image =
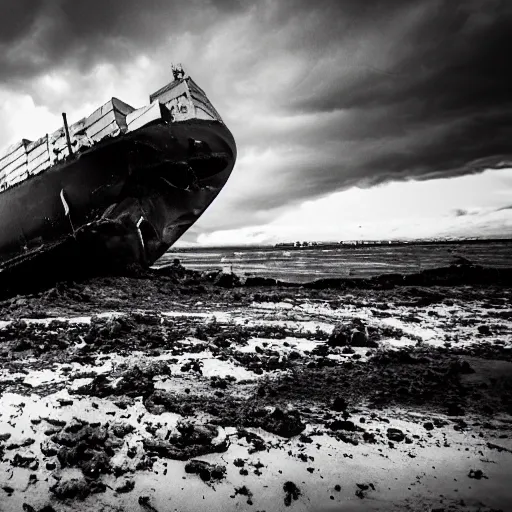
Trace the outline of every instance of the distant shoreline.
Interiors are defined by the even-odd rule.
[[[249,245],[235,246],[231,245],[221,246],[172,247],[167,252],[184,252],[205,251],[230,250],[306,250],[329,249],[349,249],[390,246],[394,247],[401,246],[432,246],[490,244],[503,243],[512,243],[512,238],[497,238],[495,239],[480,239],[458,240],[438,240],[434,241],[424,240],[400,241],[359,241],[359,243],[349,243],[323,242],[314,244],[307,242],[309,245],[302,246],[288,245]]]

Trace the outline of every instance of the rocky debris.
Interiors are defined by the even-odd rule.
[[[106,427],[94,426],[83,424],[81,429],[75,432],[63,432],[55,435],[50,439],[56,445],[60,446],[57,456],[62,468],[69,467],[79,467],[85,476],[92,479],[99,478],[100,475],[111,471],[111,458],[122,445],[123,441],[114,436]]]
[[[487,447],[490,449],[494,449],[500,452],[504,451],[505,452],[512,453],[512,450],[502,446],[496,444],[491,442],[487,442]]]
[[[13,450],[18,449],[22,447],[26,447],[31,445],[35,443],[35,440],[32,438],[27,438],[17,443],[9,443],[6,447],[7,450]]]
[[[404,433],[399,429],[395,428],[388,428],[387,431],[387,437],[390,441],[397,442],[401,442],[406,439],[404,438],[406,437]]]
[[[362,436],[364,441],[368,443],[373,444],[377,443],[377,440],[375,436],[375,433],[365,431]]]
[[[123,423],[119,422],[112,425],[111,428],[112,433],[117,437],[122,438],[131,433],[136,429],[133,425],[127,423]]]
[[[157,509],[150,504],[150,497],[148,496],[139,496],[138,501],[139,505],[145,510],[149,512],[158,512]]]
[[[369,443],[385,457],[388,446],[403,442],[399,452],[414,457],[402,448],[420,450],[423,445],[443,446],[443,431],[428,433],[445,426],[483,437],[489,429],[498,440],[494,417],[511,409],[508,375],[482,376],[481,358],[512,361],[512,351],[505,345],[495,347],[494,342],[504,340],[508,332],[510,294],[493,289],[488,291],[424,288],[423,283],[385,292],[386,280],[376,284],[371,293],[348,283],[353,293],[332,292],[327,288],[283,287],[277,282],[271,290],[255,289],[263,283],[227,289],[192,275],[176,278],[181,284],[169,286],[175,278],[161,274],[158,278],[143,277],[136,281],[110,279],[93,284],[88,305],[75,302],[77,317],[86,307],[98,312],[107,307],[125,311],[125,317],[94,318],[90,326],[58,321],[43,326],[21,321],[0,329],[0,355],[6,376],[1,389],[30,395],[34,389],[22,383],[29,370],[54,368],[55,361],[63,383],[39,387],[39,395],[52,393],[78,378],[93,378],[92,384],[79,390],[103,400],[84,400],[100,413],[114,416],[109,423],[88,424],[77,419],[62,421],[56,408],[53,418],[32,418],[25,433],[41,441],[42,460],[32,439],[10,439],[9,434],[0,434],[0,452],[8,455],[4,462],[23,467],[41,463],[49,471],[69,467],[79,468],[85,477],[68,492],[76,498],[102,488],[100,478],[103,473],[113,473],[108,479],[116,492],[122,492],[128,479],[113,480],[128,472],[150,468],[156,456],[175,458],[199,465],[197,474],[214,463],[195,459],[207,454],[226,450],[228,443],[219,426],[237,428],[228,438],[248,448],[250,454],[277,448],[289,449],[285,438],[267,442],[250,428],[260,428],[287,438],[295,436],[302,446],[290,456],[303,462],[304,478],[321,478],[322,469],[311,462],[315,448],[321,449],[317,435],[328,435],[349,444]],[[326,331],[313,332],[290,327],[289,322],[309,321],[312,317],[298,308],[284,310],[280,305],[264,318],[286,319],[287,325],[243,325],[186,317],[169,318],[156,312],[131,313],[134,303],[152,309],[160,299],[161,307],[203,312],[198,297],[206,310],[259,301],[300,305],[303,298],[322,305],[322,313],[313,320],[324,321],[325,308],[339,309],[345,304],[365,308],[426,326],[430,321],[446,329],[446,346],[432,347],[407,333],[380,323],[376,314],[371,320],[342,322],[350,325],[344,345],[314,343],[315,349],[292,348],[288,336],[319,341],[330,338]],[[261,379],[238,381],[231,377],[203,377],[201,363],[193,354],[207,350],[219,360],[258,372],[273,371]],[[420,436],[407,436],[405,429],[376,428],[374,423],[387,421],[378,415],[379,408],[398,405],[420,413],[426,430]],[[477,331],[482,319],[459,317],[449,309],[465,300],[480,301],[488,310],[490,335]],[[385,347],[365,351],[365,360],[339,356],[341,352],[353,356],[357,344],[378,343],[380,339],[406,337],[418,345],[396,350]],[[11,304],[0,304],[5,317],[26,310],[42,297],[18,299]],[[177,430],[169,429],[164,417],[152,416],[170,411],[208,424],[182,422]],[[235,475],[263,474],[252,461],[235,460]],[[53,298],[61,309],[54,310],[50,301],[45,307],[55,315],[72,305],[64,293]],[[144,354],[133,368],[113,358],[129,356],[136,350]],[[253,336],[265,339],[252,354],[240,350]],[[115,363],[111,372],[100,376],[94,371],[107,360],[109,353]],[[79,406],[82,399],[74,395],[74,405],[67,398],[52,400],[54,407]],[[176,379],[179,385],[170,392],[155,388],[154,384]],[[185,371],[171,376],[170,365],[182,360]],[[441,315],[436,308],[424,309],[428,304],[441,304],[451,315]],[[131,435],[135,418],[146,433]],[[357,490],[361,498],[373,488],[367,483]],[[88,364],[95,370],[75,371],[74,364]],[[468,477],[479,479],[487,478],[476,468]],[[446,422],[435,417],[446,412],[455,417]],[[473,416],[485,412],[485,422],[477,424]],[[139,502],[143,509],[153,511],[148,499]],[[28,445],[33,452],[8,452]],[[140,407],[140,396],[148,413],[132,411]],[[478,345],[465,346],[469,338],[478,338]],[[508,449],[488,442],[487,447],[501,451]],[[0,492],[17,495],[13,485]],[[117,302],[103,302],[107,294],[115,296]],[[363,404],[376,411],[356,410]],[[68,493],[64,487],[54,495]],[[49,480],[62,476],[59,470]],[[153,360],[163,355],[166,362]],[[468,334],[456,331],[463,326]],[[354,330],[365,335],[360,340]]]
[[[219,430],[216,426],[209,424],[195,424],[183,422],[178,424],[177,429],[177,433],[170,433],[164,438],[156,437],[144,439],[143,444],[148,453],[171,459],[180,460],[185,460],[210,453],[217,453],[226,451],[228,447],[228,443],[225,438],[218,440]]]
[[[175,394],[163,390],[157,389],[149,396],[144,401],[144,405],[151,414],[159,415],[165,412],[170,412],[187,415],[187,410],[177,398]]]
[[[83,478],[73,478],[69,480],[60,480],[49,489],[59,500],[73,499],[76,498],[83,500],[91,494],[105,492],[106,488],[105,484],[101,483],[102,482],[88,481]]]
[[[366,325],[360,318],[353,318],[347,321],[337,323],[334,328],[328,339],[328,345],[331,347],[360,347],[377,348],[379,339],[390,337],[395,337],[399,334],[404,334],[398,329],[387,326],[379,327],[370,325]]]
[[[245,439],[247,443],[252,444],[248,451],[249,454],[252,454],[256,452],[266,450],[267,446],[265,441],[258,435],[245,429],[239,429],[237,433],[239,439]]]
[[[224,377],[212,376],[210,380],[210,384],[212,388],[216,389],[220,389],[224,390],[228,388],[228,386],[234,382],[236,382],[236,378],[229,376]]]
[[[453,403],[453,402],[448,404],[447,408],[446,413],[449,416],[463,416],[465,412],[463,408],[457,403]]]
[[[491,335],[491,330],[489,326],[485,324],[478,326],[478,333],[482,335],[487,335],[485,336]]]
[[[199,460],[192,460],[185,465],[185,472],[187,473],[198,474],[203,481],[208,482],[212,480],[220,480],[224,478],[226,472],[226,468],[224,465],[216,464],[211,464],[207,462]]]
[[[362,321],[358,319],[354,319],[348,322],[340,323],[336,324],[328,340],[328,345],[332,347],[339,347],[351,345],[355,342],[359,344],[354,346],[366,346],[368,339],[368,333],[366,327]]]
[[[252,497],[253,499],[253,494],[245,485],[234,489],[236,490],[235,491],[235,496],[239,495],[247,497],[247,502],[248,506],[253,504]]]
[[[273,287],[277,285],[277,283],[276,279],[271,278],[261,277],[257,276],[259,277],[249,277],[245,279],[244,286],[247,287]]]
[[[351,333],[350,341],[350,345],[352,346],[359,347],[364,347],[369,346],[368,333],[367,329],[363,330],[353,329]]]
[[[298,435],[304,430],[306,425],[302,422],[299,412],[295,410],[283,410],[276,406],[272,412],[265,409],[255,409],[252,413],[246,417],[244,422],[245,426],[259,427],[266,431],[283,437],[288,438]]]
[[[348,420],[343,420],[337,419],[327,424],[329,425],[327,426],[332,430],[341,430],[351,432],[362,431],[363,429],[354,424],[352,421]]]
[[[134,481],[130,479],[126,479],[123,483],[115,488],[115,491],[122,494],[130,492],[134,489],[135,485]]]
[[[470,374],[475,373],[475,371],[471,366],[468,361],[458,358],[450,364],[450,366],[449,371],[454,374]]]
[[[22,508],[24,512],[55,512],[55,509],[50,505],[46,505],[41,508],[37,510],[33,507],[27,503],[23,503]]]
[[[240,286],[241,284],[240,278],[232,272],[228,273],[222,272],[218,272],[216,273],[212,273],[208,276],[215,286],[226,288],[232,288]]]
[[[75,394],[81,394],[103,398],[109,396],[117,396],[122,395],[130,397],[134,397],[141,396],[146,397],[150,395],[154,392],[154,385],[153,378],[159,372],[159,368],[150,367],[142,368],[138,366],[134,366],[123,373],[118,381],[114,384],[114,380],[104,374],[97,375],[92,382],[81,387],[75,391],[69,390]]]
[[[16,453],[12,461],[12,465],[16,467],[27,468],[34,470],[38,469],[39,463],[37,457],[34,453],[29,452],[24,454]]]
[[[479,480],[483,478],[486,479],[488,479],[488,477],[484,474],[482,470],[478,469],[477,470],[471,469],[468,474],[469,479],[470,478]]]
[[[300,490],[295,483],[291,482],[292,481],[288,481],[283,484],[283,489],[285,493],[284,502],[285,506],[290,506],[292,502],[297,500],[301,494]]]
[[[367,483],[369,484],[363,483],[357,483],[356,485],[358,488],[355,493],[355,495],[361,499],[365,498],[366,494],[369,489],[374,490],[375,490],[375,487],[373,483]]]
[[[337,396],[333,401],[331,407],[334,411],[341,412],[347,409],[347,403],[346,401],[343,397],[339,396]]]

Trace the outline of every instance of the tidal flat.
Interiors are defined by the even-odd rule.
[[[115,511],[282,510],[325,511],[344,510],[475,511],[510,510],[512,490],[508,482],[512,469],[512,322],[510,270],[495,271],[466,263],[411,275],[359,280],[342,279],[292,284],[265,278],[242,278],[231,273],[194,271],[175,264],[135,276],[103,277],[59,284],[47,290],[8,298],[0,303],[0,511]]]

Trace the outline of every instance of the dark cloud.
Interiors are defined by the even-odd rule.
[[[90,0],[86,1],[66,0],[6,0],[1,3],[0,17],[0,78],[7,82],[29,79],[43,72],[47,72],[65,65],[78,66],[84,73],[98,62],[123,61],[137,53],[151,48],[174,34],[178,36],[187,31],[194,33],[201,31],[217,21],[217,17],[228,11],[231,15],[244,5],[236,0],[211,1],[207,0],[192,0],[186,3],[163,0],[149,0],[142,2],[135,0]]]
[[[37,17],[39,16],[40,10],[43,4],[43,0],[20,0],[13,2],[4,2],[0,3],[0,44],[10,44],[25,36]]]
[[[233,186],[227,187],[198,225],[200,229],[221,229],[265,222],[276,213],[299,202],[353,186],[375,186],[393,180],[419,180],[457,176],[512,164],[512,70],[508,53],[512,45],[512,3],[506,0],[268,0],[257,2],[246,0],[192,0],[186,3],[163,0],[89,0],[13,0],[0,3],[0,86],[32,95],[37,104],[49,106],[53,110],[72,109],[77,97],[92,103],[103,101],[100,84],[94,77],[95,66],[102,63],[113,64],[112,79],[129,85],[129,77],[123,69],[139,55],[149,56],[155,69],[163,68],[177,58],[183,62],[210,97],[233,132],[238,143],[240,162],[232,178]],[[50,71],[67,78],[71,90],[61,95],[49,94],[37,80]],[[151,90],[168,79],[168,71],[150,70],[141,88]],[[268,151],[273,156],[270,160],[259,157]]]
[[[292,89],[276,95],[273,105],[290,115],[299,112],[313,116],[308,134],[300,133],[295,141],[318,152],[318,161],[299,167],[286,192],[288,197],[298,200],[353,186],[371,186],[397,179],[426,179],[452,177],[512,164],[512,72],[506,48],[512,47],[512,3],[491,0],[476,2],[396,2],[385,17],[379,9],[366,8],[363,15],[352,18],[350,30],[339,37],[340,48],[328,47],[325,55],[310,63],[311,71]],[[338,121],[322,127],[319,116],[337,112],[343,113]],[[332,14],[325,22],[323,37],[332,36],[336,18]],[[338,157],[338,165],[326,161],[326,155]],[[281,200],[276,193],[273,205],[278,206]],[[267,208],[273,200],[266,196]],[[368,48],[364,49],[365,41],[370,41]],[[341,10],[347,5],[340,1]]]

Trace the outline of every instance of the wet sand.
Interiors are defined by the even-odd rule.
[[[0,511],[108,511],[289,510],[320,511],[350,510],[471,511],[511,510],[512,490],[508,482],[512,467],[512,321],[510,285],[497,274],[491,279],[473,279],[481,271],[462,265],[405,282],[393,278],[366,282],[322,282],[306,287],[253,279],[246,282],[228,274],[202,274],[176,267],[136,277],[109,277],[64,284],[34,294],[9,298],[0,303]]]

